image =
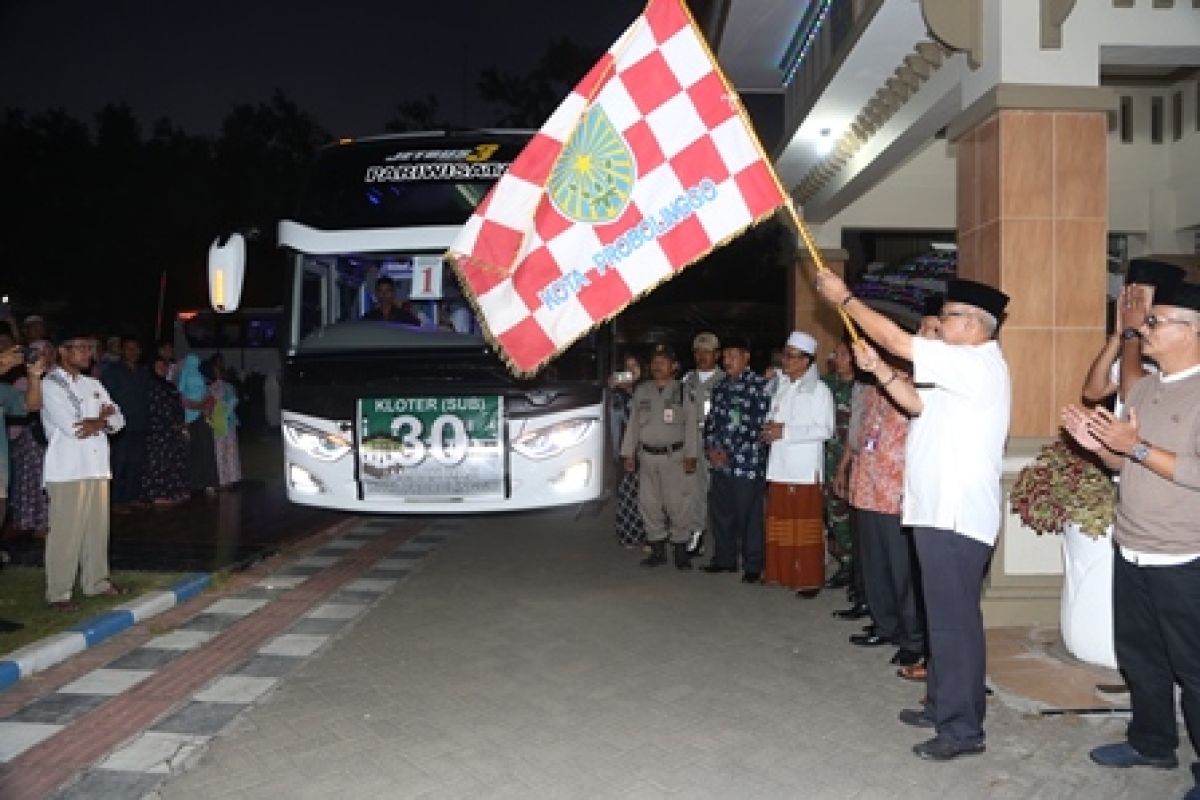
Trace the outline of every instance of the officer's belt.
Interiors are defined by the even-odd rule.
[[[684,442],[677,442],[670,445],[657,446],[645,444],[641,444],[641,449],[650,454],[659,455],[663,455],[681,450],[684,446]]]

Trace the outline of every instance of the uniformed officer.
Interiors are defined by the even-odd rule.
[[[673,377],[674,352],[661,345],[650,358],[651,380],[641,383],[635,388],[631,401],[631,414],[621,446],[625,470],[631,472],[639,468],[639,504],[651,553],[641,563],[652,568],[666,562],[666,543],[669,538],[673,546],[675,566],[682,570],[691,568],[691,555],[687,549],[691,526],[691,497],[697,465],[699,429],[696,423],[694,406],[686,400],[683,384]]]
[[[683,377],[685,399],[693,408],[697,423],[698,431],[702,432],[710,405],[712,389],[725,376],[718,363],[720,344],[716,335],[710,332],[703,332],[694,337],[693,348],[695,367]],[[705,530],[711,530],[708,520],[709,469],[699,469],[694,473],[691,500],[691,511],[689,551],[693,556],[700,552]],[[712,554],[714,538],[710,533],[708,549]]]

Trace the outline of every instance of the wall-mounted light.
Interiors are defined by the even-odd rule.
[[[832,150],[835,144],[832,134],[832,130],[827,127],[820,129],[820,134],[815,144],[815,148],[817,155],[823,157],[829,154]]]

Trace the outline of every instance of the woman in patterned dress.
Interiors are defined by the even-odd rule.
[[[151,502],[157,507],[167,507],[186,499],[189,493],[187,468],[188,448],[182,403],[178,390],[167,378],[171,365],[160,355],[154,362],[148,397],[148,415],[149,429],[147,435],[143,482],[143,500]]]
[[[616,493],[616,505],[615,526],[618,542],[624,547],[633,548],[643,544],[645,536],[643,523],[638,503],[639,484],[638,472],[621,472]],[[642,379],[643,371],[640,361],[634,355],[626,355],[622,368],[632,376],[628,381],[612,381],[610,385],[614,406],[618,406],[618,415],[623,423],[617,439],[618,443],[624,435],[624,427],[630,416],[630,403],[634,386]]]
[[[22,422],[9,426],[12,467],[12,486],[9,500],[13,530],[32,533],[36,536],[44,536],[49,527],[48,500],[43,487],[43,466],[46,449],[44,433],[40,428],[40,417],[35,412]],[[55,365],[55,351],[53,346],[45,340],[38,340],[29,345],[40,350],[43,369],[46,373]],[[21,377],[15,383],[16,388],[24,392],[27,378]]]
[[[222,357],[218,353],[209,360],[209,370],[212,378],[209,388],[209,392],[215,402],[211,416],[211,426],[213,430],[214,448],[220,487],[226,487],[241,481],[241,472],[237,433],[238,420],[236,414],[238,399],[236,390],[228,380]]]

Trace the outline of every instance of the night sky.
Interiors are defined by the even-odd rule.
[[[559,0],[389,0],[352,0],[339,4],[309,0],[210,0],[198,3],[149,0],[39,2],[0,0],[0,108],[15,107],[36,113],[58,106],[85,121],[106,103],[125,101],[147,126],[163,115],[194,134],[215,133],[232,104],[265,102],[278,87],[335,135],[363,135],[379,132],[399,101],[437,95],[444,116],[471,124],[490,124],[489,113],[477,98],[475,79],[490,64],[519,74],[533,67],[547,40],[562,35],[599,50],[608,47],[645,6],[643,0],[612,0],[576,4]]]

